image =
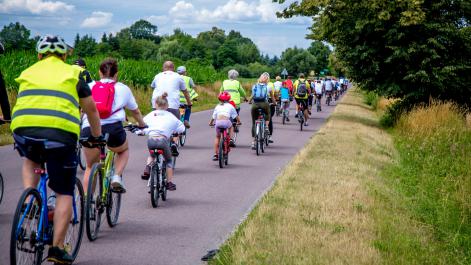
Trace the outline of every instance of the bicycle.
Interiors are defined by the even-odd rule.
[[[267,133],[266,130],[267,130],[265,122],[265,114],[263,113],[263,109],[259,108],[258,111],[259,115],[257,120],[255,122],[256,129],[255,138],[255,144],[256,154],[257,156],[265,152],[265,145],[268,141],[268,137],[266,137]]]
[[[185,131],[182,133],[178,135],[179,140],[177,144],[178,144],[183,147],[185,145],[187,136],[187,129],[185,126]],[[179,112],[180,110],[180,120],[183,124],[184,123],[185,109],[186,111],[187,105],[180,105]]]
[[[37,188],[28,188],[23,191],[17,206],[13,220],[10,241],[10,264],[40,264],[45,261],[44,254],[46,247],[52,245],[53,235],[53,209],[49,209],[47,204],[49,198],[47,194],[47,183],[49,178],[43,162],[39,168],[34,169],[35,174],[40,174],[40,181]],[[83,234],[84,208],[84,191],[80,181],[77,177],[72,202],[72,215],[65,239],[64,245],[67,252],[69,252],[74,259],[77,257],[81,244]],[[24,140],[32,145],[36,145],[41,148],[42,152],[46,149],[50,149],[54,148],[52,143],[45,140],[40,140],[23,137]],[[55,147],[59,147],[54,142]]]
[[[332,100],[332,93],[331,91],[327,91],[326,94],[326,103],[329,107]]]
[[[116,226],[119,216],[121,204],[121,193],[116,193],[111,191],[111,178],[114,174],[114,165],[115,153],[106,149],[106,143],[109,136],[110,135],[106,134],[103,141],[96,143],[89,143],[87,138],[81,138],[80,143],[85,146],[91,148],[100,148],[100,161],[94,164],[91,169],[88,181],[86,204],[86,211],[85,218],[87,238],[91,241],[96,241],[102,220],[102,215],[106,210],[106,219],[109,226],[112,227]]]
[[[238,122],[234,120],[232,121],[233,131],[234,131],[232,141],[233,139],[233,141],[235,145],[238,137],[239,131],[239,124],[236,123]]]
[[[300,124],[300,130],[303,131],[303,127],[305,123],[305,119],[304,115],[305,107],[303,103],[302,102],[299,104],[298,113],[298,121]]]
[[[288,115],[289,101],[285,102],[283,102],[282,117],[282,124],[284,124],[289,120]]]
[[[281,101],[279,100],[277,100],[275,107],[275,112],[276,116],[280,116],[282,114],[281,107]]]
[[[316,100],[317,112],[321,112],[322,111],[321,104],[321,95],[317,95],[316,98],[317,96]]]
[[[77,159],[79,167],[83,170],[87,169],[86,168],[86,162],[83,150],[82,151],[82,146],[79,141],[77,144]]]

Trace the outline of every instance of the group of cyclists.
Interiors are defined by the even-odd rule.
[[[118,81],[119,69],[117,60],[109,58],[102,61],[99,68],[99,80],[93,81],[82,59],[77,60],[73,66],[64,62],[67,56],[67,46],[61,37],[48,35],[41,38],[36,45],[39,61],[23,71],[15,81],[19,83],[18,98],[11,115],[3,79],[0,71],[0,97],[3,116],[0,121],[11,121],[11,128],[15,142],[15,147],[24,159],[22,169],[24,188],[36,188],[39,181],[39,175],[36,169],[46,166],[49,177],[48,187],[55,193],[53,224],[53,240],[46,260],[60,264],[72,264],[73,258],[63,246],[72,213],[72,201],[77,171],[77,140],[87,138],[88,145],[82,146],[87,164],[82,178],[86,194],[90,172],[93,165],[100,160],[100,151],[92,146],[105,142],[109,150],[116,154],[114,174],[111,178],[111,190],[117,193],[126,193],[126,188],[123,179],[123,174],[129,159],[129,145],[124,125],[127,110],[137,123],[135,133],[148,135],[147,143],[148,149],[161,149],[166,162],[167,190],[177,190],[173,178],[174,158],[178,156],[177,136],[190,127],[191,106],[198,97],[194,82],[188,75],[185,66],[176,68],[173,62],[166,61],[161,72],[156,75],[151,83],[153,90],[151,102],[153,111],[143,116],[130,88]],[[320,101],[323,94],[330,98],[346,90],[346,80],[325,79],[311,80],[300,74],[298,79],[293,81],[291,77],[283,81],[278,75],[272,83],[268,73],[262,73],[248,96],[238,79],[239,73],[233,69],[228,72],[228,79],[223,81],[218,98],[219,102],[213,112],[209,124],[216,127],[213,160],[218,160],[218,147],[221,136],[220,129],[228,129],[230,137],[234,138],[234,125],[241,125],[239,115],[242,101],[251,102],[252,132],[252,148],[255,149],[255,122],[263,111],[269,143],[273,141],[273,120],[277,106],[284,112],[288,122],[290,102],[294,99],[296,103],[296,114],[300,108],[306,118],[303,126],[307,126],[313,100]],[[141,179],[149,179],[150,167],[154,157],[148,156]],[[230,145],[235,148],[235,141],[231,140]]]

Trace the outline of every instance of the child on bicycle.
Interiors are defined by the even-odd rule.
[[[288,83],[285,81],[283,81],[280,90],[280,99],[283,112],[287,113],[286,114],[286,121],[290,122],[289,117],[289,111],[290,99],[291,93],[288,87]]]
[[[168,95],[165,91],[162,95],[157,97],[155,101],[156,110],[152,111],[143,118],[148,127],[141,132],[149,136],[147,144],[149,149],[163,149],[163,155],[166,161],[167,171],[167,189],[172,191],[176,189],[176,185],[172,182],[173,178],[173,161],[172,152],[170,148],[170,142],[173,133],[183,133],[185,129],[184,124],[171,113],[167,111],[168,107],[168,102],[167,97]],[[147,160],[146,168],[141,178],[146,180],[149,179],[150,171],[150,165],[154,159],[153,157],[149,156]]]
[[[240,119],[235,108],[230,104],[231,96],[227,91],[224,91],[219,94],[218,98],[220,102],[215,108],[211,119],[209,123],[210,126],[215,126],[216,130],[216,135],[214,143],[214,148],[215,154],[213,157],[213,161],[218,161],[219,157],[218,156],[218,148],[221,135],[220,129],[229,129],[232,136],[232,120],[236,120],[238,125],[240,125]]]

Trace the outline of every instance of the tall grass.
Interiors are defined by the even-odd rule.
[[[398,191],[404,196],[406,210],[411,213],[413,219],[419,224],[430,232],[430,239],[435,250],[428,253],[424,253],[423,262],[441,263],[445,260],[449,264],[471,264],[471,130],[468,125],[461,109],[452,103],[434,102],[429,107],[422,106],[415,109],[400,119],[395,130],[396,145],[400,158],[397,164],[390,168],[387,172]],[[386,242],[382,242],[388,248],[392,246]]]

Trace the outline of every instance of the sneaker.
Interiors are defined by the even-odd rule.
[[[184,125],[188,130],[190,127],[189,121],[184,120],[186,121],[184,121]]]
[[[306,121],[304,124],[305,127],[309,125],[308,124]]]
[[[218,155],[216,153],[214,156],[213,154],[212,160],[214,161],[218,161],[219,159]]]
[[[274,143],[274,141],[270,138],[268,141],[268,143]]]
[[[179,155],[178,149],[176,145],[177,144],[173,144],[172,142],[171,147],[172,156],[178,157]]]
[[[118,175],[114,175],[111,179],[111,187],[113,192],[120,193],[124,193],[126,192],[126,188],[125,190],[122,180],[122,177]]]
[[[141,179],[146,180],[148,180],[150,176],[150,166],[148,165],[146,165],[143,173],[141,176]]]
[[[299,115],[297,114],[295,114],[295,118],[298,118]]]
[[[167,182],[167,190],[174,191],[176,190],[176,186],[175,184],[171,182]]]
[[[238,133],[239,131],[239,127],[237,126],[234,127],[234,132]]]
[[[233,139],[231,139],[229,145],[231,147],[236,147],[235,143]]]
[[[289,122],[290,122],[290,120],[287,116],[286,121]]]
[[[255,144],[256,143],[252,143],[251,145],[251,149],[254,150],[256,149]]]
[[[47,260],[56,264],[72,264],[74,260],[73,257],[68,254],[64,249],[60,249],[59,247],[50,247],[48,251],[48,253]]]

